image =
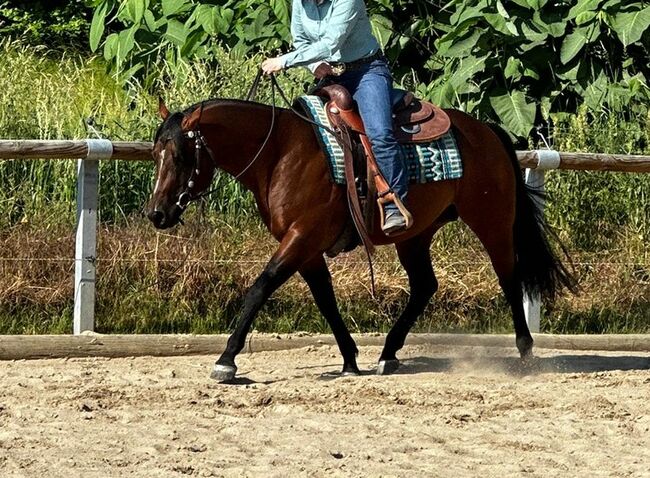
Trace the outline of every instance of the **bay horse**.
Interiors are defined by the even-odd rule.
[[[155,135],[153,157],[156,167],[156,182],[148,207],[148,217],[156,228],[163,229],[175,226],[188,203],[209,189],[216,167],[237,178],[253,195],[263,222],[280,245],[245,295],[242,312],[223,353],[214,365],[211,377],[222,382],[233,381],[236,371],[235,358],[242,349],[256,314],[275,290],[298,271],[306,282],[320,311],[329,324],[343,358],[342,375],[360,374],[356,361],[358,350],[339,312],[324,254],[337,242],[349,222],[345,187],[333,183],[327,161],[311,126],[289,110],[241,100],[217,99],[196,104],[181,112],[170,113],[161,99],[159,112],[163,120]],[[390,374],[400,366],[396,354],[403,346],[408,333],[438,287],[430,256],[430,247],[434,234],[446,223],[459,218],[469,226],[485,247],[511,310],[516,338],[515,342],[522,360],[532,356],[533,341],[524,316],[523,293],[553,297],[565,287],[573,290],[574,280],[549,243],[549,232],[531,190],[523,182],[514,147],[507,133],[497,126],[481,122],[458,110],[445,110],[450,117],[463,163],[464,173],[460,179],[410,185],[408,205],[414,219],[413,227],[398,237],[386,237],[377,226],[369,235],[375,245],[395,244],[399,260],[409,276],[410,295],[407,305],[387,335],[377,368],[377,374]]]

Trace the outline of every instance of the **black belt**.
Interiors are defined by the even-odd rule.
[[[333,71],[333,76],[341,76],[344,72],[358,69],[376,60],[385,58],[383,52],[379,50],[371,55],[351,62],[347,62],[329,63]]]

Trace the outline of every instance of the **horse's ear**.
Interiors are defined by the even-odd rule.
[[[170,113],[164,102],[163,98],[159,96],[159,114],[163,120],[165,120],[169,117]]]
[[[182,131],[192,131],[196,129],[202,114],[203,106],[202,104],[197,108],[189,114],[185,115],[182,121],[181,125]]]

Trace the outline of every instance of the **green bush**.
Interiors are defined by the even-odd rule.
[[[73,49],[84,51],[88,51],[88,37],[93,10],[87,6],[83,0],[34,0],[30,1],[12,0],[0,1],[0,37],[11,37],[20,39],[23,43],[36,46],[47,45],[48,49],[59,53]]]
[[[545,0],[452,0],[440,8],[429,2],[414,0],[376,0],[367,2],[373,29],[392,62],[399,83],[414,87],[421,95],[445,106],[460,107],[475,115],[500,121],[513,134],[526,138],[533,126],[547,120],[550,113],[576,112],[579,105],[586,104],[592,112],[645,113],[650,98],[649,77],[650,7],[643,1],[615,0],[564,0],[553,2]],[[97,0],[89,41],[94,51],[103,43],[103,55],[112,67],[127,78],[136,75],[150,82],[158,75],[149,67],[164,58],[170,65],[184,59],[199,58],[212,61],[220,45],[228,45],[239,58],[253,51],[269,51],[279,47],[288,48],[289,0],[232,0],[217,4],[212,1],[168,0],[160,3],[147,0]],[[116,31],[105,34],[106,23]]]

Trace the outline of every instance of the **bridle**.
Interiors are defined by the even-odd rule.
[[[179,194],[177,201],[175,205],[183,212],[190,203],[209,195],[216,191],[216,188],[196,194],[192,191],[196,184],[196,179],[200,173],[200,163],[201,153],[203,149],[207,152],[214,168],[217,169],[217,163],[214,155],[200,131],[199,127],[203,110],[204,103],[202,102],[199,107],[199,118],[195,129],[188,131],[183,134],[184,138],[194,141],[195,159],[193,168],[184,191]],[[274,76],[272,76],[271,86],[272,96],[272,111],[271,124],[268,132],[262,144],[252,159],[234,178],[236,180],[240,179],[257,160],[266,146],[271,136],[275,125],[276,109],[276,97],[275,99],[276,87],[284,98],[284,94],[280,89]],[[260,69],[246,98],[246,101],[250,101],[254,97],[262,75],[262,70]]]
[[[216,161],[213,152],[198,128],[187,132],[183,136],[187,139],[194,140],[194,164],[185,189],[179,195],[175,205],[183,212],[191,202],[203,197],[206,193],[195,194],[193,191],[196,185],[196,181],[201,172],[201,153],[204,148],[207,153],[213,165],[216,169]],[[201,109],[204,107],[201,104]]]

